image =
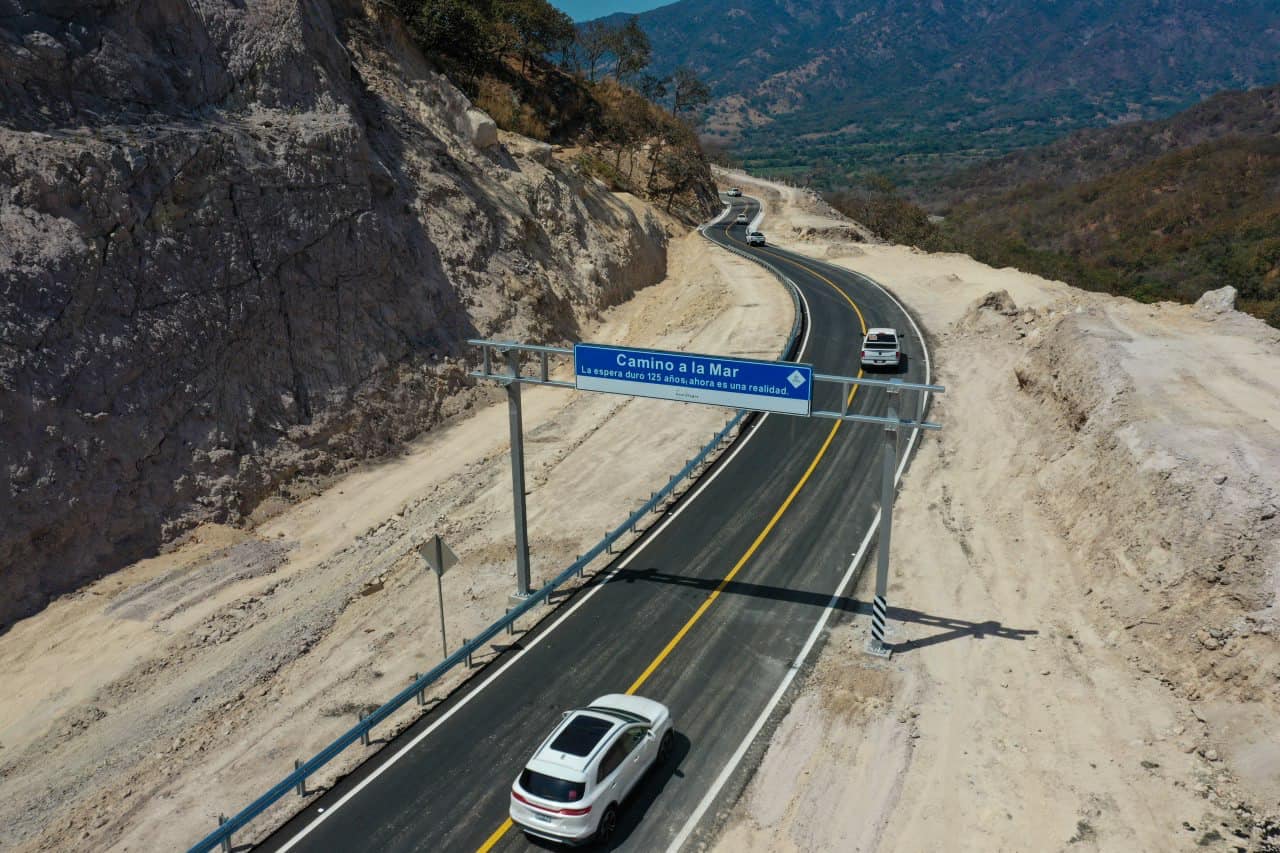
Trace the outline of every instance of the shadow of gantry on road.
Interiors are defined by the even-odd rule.
[[[1020,641],[1039,634],[1038,630],[1009,628],[994,620],[975,621],[929,614],[910,609],[890,606],[887,611],[889,620],[943,629],[938,633],[890,645],[892,651],[899,654],[954,640],[967,638],[978,640],[989,638]],[[736,581],[725,583],[721,594],[755,597],[825,608],[830,603],[839,611],[866,616],[872,615],[871,603],[844,596],[835,597],[834,603],[830,594]],[[621,570],[609,581],[626,583],[645,582],[665,584],[705,590],[709,594],[721,586],[722,580],[691,577],[666,573],[654,568]]]

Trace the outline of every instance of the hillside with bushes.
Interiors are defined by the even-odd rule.
[[[1191,302],[1207,291],[1229,285],[1239,292],[1239,307],[1280,327],[1280,86],[1223,94],[1166,121],[1137,123],[1078,134],[1045,148],[1021,152],[950,178],[930,207],[946,215],[940,231],[951,246],[992,264],[1014,266],[1083,287],[1149,301],[1166,299]]]
[[[424,54],[437,58],[443,69],[501,128],[566,148],[581,169],[605,182],[612,190],[632,192],[692,221],[700,220],[715,203],[714,185],[693,124],[691,92],[702,98],[705,86],[684,68],[662,77],[649,72],[652,45],[633,17],[577,28],[567,16],[543,0],[397,0],[396,7]]]
[[[1149,302],[1163,300],[1193,302],[1207,291],[1230,285],[1238,290],[1239,308],[1280,327],[1280,85],[1241,92],[1225,92],[1169,119],[1078,132],[1051,145],[1025,150],[955,173],[944,180],[902,193],[884,176],[868,178],[855,186],[826,194],[829,203],[885,239],[935,251],[959,251],[996,266],[1011,266],[1085,288]]]

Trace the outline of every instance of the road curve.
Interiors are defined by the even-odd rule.
[[[308,851],[427,851],[524,850],[537,846],[512,827],[505,830],[510,785],[528,755],[567,709],[631,687],[672,707],[678,733],[673,762],[649,775],[623,807],[611,849],[643,851],[665,850],[680,833],[773,696],[836,590],[879,507],[879,429],[868,425],[771,415],[757,418],[708,475],[655,527],[555,615],[520,638],[519,651],[509,651],[262,843],[258,849]],[[708,239],[765,258],[796,284],[806,308],[808,329],[798,358],[823,373],[858,375],[858,349],[864,325],[898,327],[909,359],[902,378],[925,382],[923,343],[897,303],[862,276],[772,247],[748,248],[736,214],[757,215],[757,202],[743,197],[723,221],[705,229]],[[883,415],[887,409],[885,392],[865,386],[855,393],[850,410]],[[818,387],[813,408],[839,408],[838,390]],[[740,791],[746,774],[740,767],[718,796],[727,803]],[[712,830],[708,820],[692,827],[694,843]],[[846,613],[862,607],[846,596],[836,608]]]

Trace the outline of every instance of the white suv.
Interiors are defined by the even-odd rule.
[[[762,232],[756,231],[752,231],[747,234],[746,241],[748,245],[755,246],[765,246],[766,244],[765,237]]]
[[[512,786],[509,817],[527,834],[552,841],[575,844],[593,840],[604,842],[615,832],[619,806],[649,768],[669,758],[673,739],[670,709],[654,700],[620,694],[611,694],[599,698],[585,708],[566,713],[562,721],[536,751]]]
[[[902,359],[899,336],[893,328],[873,328],[868,330],[862,345],[860,357],[860,362],[863,367],[889,367],[896,368],[901,365]]]
[[[728,190],[726,194],[731,197],[738,197],[742,196],[742,192],[740,188],[737,187],[733,187]]]

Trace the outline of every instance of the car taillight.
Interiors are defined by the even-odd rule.
[[[860,355],[861,358],[866,358],[866,352],[867,351],[863,350]]]
[[[531,807],[545,812],[556,813],[567,816],[581,816],[587,814],[591,811],[591,806],[587,806],[582,808],[557,808],[550,806],[545,806],[531,801],[512,788],[512,796],[520,802]]]

